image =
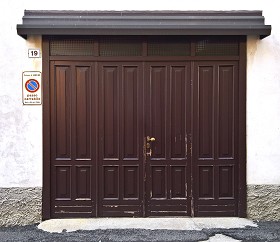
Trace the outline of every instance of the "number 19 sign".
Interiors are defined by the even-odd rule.
[[[23,72],[22,80],[23,98],[23,104],[32,105],[38,105],[42,104],[41,85],[41,72],[33,71],[25,71],[27,72]]]
[[[40,58],[40,49],[29,49],[28,52],[28,57],[31,58]]]

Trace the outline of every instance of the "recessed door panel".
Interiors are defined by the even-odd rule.
[[[124,166],[124,199],[140,199],[139,192],[139,166]]]
[[[139,94],[138,96],[139,88],[139,71],[137,66],[123,66],[122,69],[123,79],[122,77],[123,83],[123,121],[122,119],[124,130],[124,149],[123,151],[124,155],[124,159],[139,159],[139,151],[140,149],[138,139],[139,141],[139,132],[138,127],[140,120],[139,121],[140,114],[138,109],[139,99]]]
[[[101,84],[100,82],[101,87],[102,103],[102,110],[103,118],[102,120],[104,124],[102,131],[103,135],[104,153],[103,152],[104,159],[119,159],[119,84],[120,86],[119,79],[119,73],[118,67],[114,66],[106,66],[102,68]]]
[[[187,194],[186,193],[188,184],[189,186],[191,185],[187,183],[186,176],[186,167],[184,166],[171,166],[171,178],[170,176],[171,182],[171,195],[170,195],[172,199],[185,199]]]
[[[83,199],[87,199],[91,200],[91,187],[92,177],[91,170],[91,166],[76,166],[76,200]]]
[[[198,174],[199,177],[198,178],[200,182],[199,183],[199,189],[198,193],[199,195],[199,199],[214,199],[214,171],[213,166],[199,166],[198,169],[199,169]]]
[[[113,200],[111,199],[118,200],[119,198],[119,167],[117,166],[104,166],[103,169],[103,180],[104,188],[103,195],[105,200],[108,199]]]
[[[232,165],[230,166],[220,166],[219,169],[219,196],[222,200],[223,197],[224,199],[229,198],[233,199],[235,194],[234,193],[234,166]]]
[[[76,89],[76,135],[77,139],[76,144],[76,158],[78,159],[91,158],[91,124],[90,126],[91,120],[90,116],[92,103],[91,105],[91,78],[90,67],[86,66],[77,66],[76,69],[76,77],[75,79]]]
[[[188,77],[186,74],[186,66],[171,66],[170,73],[171,81],[170,79],[171,91],[171,135],[170,139],[171,145],[171,158],[174,159],[178,158],[179,159],[183,159],[187,157],[186,148],[186,126],[187,128],[186,120],[187,110],[186,106],[187,106],[186,100],[188,100],[188,93],[186,89],[186,80]]]
[[[71,66],[64,66],[57,66],[54,71],[55,79],[54,88],[55,110],[54,116],[53,118],[56,125],[55,130],[55,135],[56,153],[55,158],[66,158],[71,159],[71,148],[70,144],[71,134],[70,128],[71,128],[71,86],[71,82],[69,81],[71,78]]]
[[[57,166],[55,167],[56,179],[56,195],[55,199],[58,200],[70,200],[71,198],[71,167],[69,166]]]
[[[151,191],[153,192],[150,195],[151,199],[162,198],[162,199],[166,199],[167,197],[166,181],[167,177],[166,172],[166,166],[152,166],[151,169],[152,177],[151,175],[152,181],[151,180],[152,187]]]
[[[213,121],[214,115],[214,80],[215,82],[214,75],[214,67],[205,65],[206,66],[199,66],[198,72],[199,80],[198,86],[199,86],[198,94],[199,102],[198,110],[199,128],[198,132],[199,132],[198,138],[199,140],[199,159],[213,159],[214,157],[214,119]]]
[[[150,97],[148,97],[150,101],[149,106],[150,104],[150,120],[145,121],[149,122],[150,128],[150,136],[157,137],[157,141],[154,145],[153,152],[154,153],[153,158],[166,158],[166,150],[165,148],[166,144],[167,112],[166,114],[167,94],[167,83],[168,79],[167,66],[150,66],[149,74],[150,77],[148,85]]]
[[[220,65],[218,70],[219,76],[219,89],[218,112],[218,157],[222,159],[225,158],[234,158],[234,120],[235,116],[234,109],[234,101],[237,97],[234,97],[235,90],[234,88],[236,84],[234,78],[235,72],[234,68],[237,68],[232,65]]]

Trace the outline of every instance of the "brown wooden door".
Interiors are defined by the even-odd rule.
[[[98,80],[99,109],[98,112],[99,119],[98,130],[98,151],[99,149],[98,168],[98,216],[144,216],[144,181],[143,158],[143,70],[141,63],[130,63],[106,62],[98,64],[99,75]]]
[[[191,178],[190,174],[191,169],[190,156],[189,135],[191,131],[191,94],[190,67],[190,63],[166,63],[147,63],[145,67],[145,90],[144,94],[145,100],[145,136],[155,137],[155,141],[151,142],[152,156],[146,156],[146,196],[147,216],[156,215],[190,215],[191,207],[191,188],[190,184]]]
[[[194,216],[238,216],[238,163],[239,159],[238,146],[238,109],[239,105],[238,100],[238,62],[232,61],[205,61],[201,62],[196,62],[194,66],[194,99],[193,132],[193,172],[194,176],[193,187],[195,201]]]
[[[143,63],[99,63],[99,131],[99,168],[98,177],[99,216],[139,216],[162,215],[190,215],[190,162],[188,148],[188,132],[190,132],[190,102],[191,98],[190,79],[190,65],[185,63],[168,63],[144,64],[144,76],[143,72]],[[147,140],[147,136],[152,136],[157,140],[150,146],[153,152],[151,157],[143,153],[143,147]]]
[[[51,217],[90,217],[95,216],[96,212],[95,207],[91,205],[96,203],[96,189],[95,185],[96,163],[96,145],[95,138],[96,134],[94,113],[96,113],[94,102],[95,87],[94,78],[94,69],[92,63],[84,62],[52,61],[50,67],[50,122],[51,126],[50,145],[51,151],[50,158],[51,172],[50,176],[51,188]]]
[[[239,122],[239,94],[238,61],[209,61],[189,62],[108,62],[50,61],[50,143],[51,217],[140,216],[174,215],[201,216],[238,216],[238,204],[239,150],[238,146]],[[151,156],[147,155],[149,148],[144,153],[144,146],[150,144],[152,152]],[[156,138],[154,142],[147,142],[147,136]]]

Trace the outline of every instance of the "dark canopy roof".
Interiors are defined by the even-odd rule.
[[[17,34],[25,38],[29,35],[257,35],[263,38],[271,34],[271,26],[264,23],[264,18],[261,11],[65,11],[25,10],[23,18],[23,23],[17,25]]]

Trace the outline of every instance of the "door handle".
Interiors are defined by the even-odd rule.
[[[146,156],[150,156],[151,158],[152,154],[152,150],[150,142],[154,142],[156,139],[153,137],[147,136],[146,139],[146,143],[145,141],[146,145],[145,143],[146,152]],[[149,151],[146,150],[148,149]]]
[[[147,142],[154,142],[156,139],[153,137],[147,136]]]

